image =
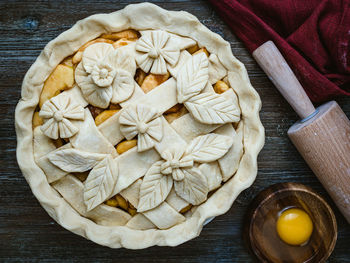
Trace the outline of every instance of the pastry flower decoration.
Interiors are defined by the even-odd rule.
[[[128,108],[124,109],[119,118],[121,132],[127,140],[131,140],[133,138],[138,134],[138,151],[140,152],[145,151],[153,147],[154,147],[155,143],[160,141],[163,136],[163,130],[162,119],[160,118],[158,112],[153,108],[145,105],[139,104],[137,105],[132,105]]]
[[[202,123],[209,124],[221,124],[240,121],[240,111],[239,106],[234,103],[234,101],[224,97],[223,95],[208,91],[203,91],[207,84],[209,79],[208,67],[209,63],[208,59],[204,52],[200,52],[189,59],[179,71],[176,78],[177,80],[177,99],[179,103],[183,103],[187,109],[195,119]]]
[[[79,172],[83,172],[91,170],[84,184],[84,191],[83,196],[84,202],[88,212],[109,198],[113,191],[119,176],[117,165],[111,154],[103,154],[86,152],[78,149],[69,148],[67,149],[59,149],[48,154],[48,157],[51,163],[63,170],[70,173]]]
[[[114,49],[111,44],[103,43],[96,43],[86,48],[83,54],[82,61],[75,70],[75,78],[78,85],[81,89],[84,97],[91,105],[102,108],[107,108],[111,102],[114,103],[118,103],[127,100],[132,94],[134,90],[134,81],[133,77],[136,70],[136,64],[134,58],[134,49],[127,46]]]
[[[84,120],[85,116],[84,113],[84,109],[82,106],[72,102],[70,97],[60,96],[56,96],[45,102],[42,107],[38,115],[44,119],[44,123],[41,127],[42,132],[47,136],[53,139],[64,138],[70,138],[78,132],[78,128],[70,120]]]
[[[137,63],[142,70],[146,72],[150,72],[154,74],[167,74],[167,69],[166,62],[172,65],[176,64],[179,58],[180,54],[180,47],[173,40],[172,42],[170,34],[165,31],[159,30],[154,31],[144,31],[142,37],[137,41],[136,45],[136,49],[139,53],[137,54],[136,59]]]
[[[177,150],[171,149],[172,150],[167,150],[163,152],[162,156],[165,161],[167,161],[161,164],[160,168],[161,173],[165,175],[171,174],[174,180],[176,181],[180,181],[184,179],[184,172],[182,168],[188,168],[193,167],[194,161],[192,156],[190,155],[183,156],[184,152],[178,149]]]
[[[174,145],[174,148],[169,149],[160,154],[163,159],[152,165],[144,177],[140,189],[140,196],[138,208],[138,212],[144,212],[154,208],[161,204],[167,197],[173,186],[176,194],[193,205],[198,205],[206,200],[209,189],[206,176],[202,174],[199,168],[194,165],[196,163],[207,163],[215,161],[224,156],[233,144],[233,140],[227,136],[212,133],[205,135],[196,137],[187,145],[186,149],[180,149]]]

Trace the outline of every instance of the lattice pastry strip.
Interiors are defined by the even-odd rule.
[[[68,174],[69,173],[61,169],[52,163],[49,159],[48,154],[47,154],[36,160],[37,163],[39,167],[43,170],[47,177],[48,182],[51,183],[56,181],[62,178]],[[62,150],[71,148],[72,147],[70,143],[66,144],[59,148],[49,153],[52,154]]]
[[[34,129],[33,142],[34,153],[34,157],[36,161],[47,154],[57,149],[56,148],[56,147],[52,141],[49,137],[45,136],[41,130],[40,126],[39,126]]]
[[[159,114],[161,114],[172,107],[177,104],[176,97],[176,81],[172,78],[171,78],[153,90],[146,94],[134,100],[134,104],[152,105],[152,106]],[[123,110],[121,110],[103,123],[99,127],[100,132],[114,145],[120,142],[124,137],[120,130],[119,116],[122,114]],[[157,105],[153,105],[153,101],[158,101]]]
[[[102,204],[98,206],[94,209],[90,211],[87,211],[87,208],[84,202],[83,192],[84,186],[78,179],[71,175],[68,175],[63,178],[57,182],[53,183],[53,187],[63,196],[78,213],[84,216],[93,220],[98,224],[109,226],[117,226],[124,225],[132,218],[129,214],[120,209],[112,207]]]
[[[113,156],[117,156],[116,150],[112,144],[102,135],[96,126],[91,114],[89,110],[85,108],[85,121],[81,123],[79,128],[80,132],[70,139],[70,141],[73,147],[82,150],[90,152],[111,154]]]
[[[222,158],[218,160],[219,166],[221,171],[222,179],[225,183],[229,179],[234,175],[238,168],[241,157],[243,154],[243,121],[238,124],[237,132],[233,127],[232,124],[227,124],[215,130],[214,133],[230,136],[233,140],[233,146]]]
[[[141,230],[155,229],[156,227],[150,220],[141,213],[138,213],[130,219],[126,225],[128,227],[132,229]]]

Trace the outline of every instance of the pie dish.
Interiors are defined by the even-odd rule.
[[[238,194],[252,184],[257,174],[257,156],[264,143],[264,130],[259,118],[261,102],[257,93],[251,85],[245,68],[232,54],[229,43],[205,27],[192,15],[186,12],[167,11],[153,4],[143,3],[128,6],[114,13],[93,15],[81,21],[49,43],[28,71],[23,81],[21,98],[16,108],[17,158],[20,167],[35,196],[52,218],[65,228],[99,244],[115,248],[121,247],[139,249],[155,245],[164,246],[176,246],[199,235],[204,223],[209,219],[227,212]]]

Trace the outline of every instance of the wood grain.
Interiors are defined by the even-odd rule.
[[[349,223],[350,223],[350,122],[335,101],[331,101],[319,107],[317,115],[308,121],[302,122],[298,122],[291,127],[288,131],[288,135],[294,144],[306,161],[312,170],[326,189],[334,201]]]
[[[78,20],[96,13],[116,11],[130,3],[140,2],[135,0],[123,1],[39,1],[0,1],[0,111],[2,115],[0,128],[1,144],[0,163],[2,168],[0,178],[1,191],[0,198],[0,262],[124,262],[252,262],[253,260],[245,248],[242,239],[242,231],[243,219],[247,206],[258,192],[273,183],[295,181],[308,185],[324,196],[334,209],[337,218],[339,232],[337,244],[328,262],[350,262],[349,252],[350,228],[313,174],[287,137],[287,129],[299,119],[292,109],[274,87],[243,46],[205,0],[150,1],[170,10],[185,10],[197,16],[201,22],[230,42],[234,55],[247,66],[251,82],[260,94],[263,104],[261,114],[261,118],[266,130],[266,144],[258,159],[259,171],[255,184],[240,195],[228,213],[215,219],[205,227],[199,237],[175,248],[155,247],[144,250],[134,251],[124,249],[114,250],[99,246],[62,228],[50,218],[35,198],[17,166],[16,157],[16,140],[14,126],[14,108],[20,96],[21,83],[25,73],[47,43],[61,33],[69,28]],[[338,102],[349,117],[350,113],[350,98],[338,98]]]

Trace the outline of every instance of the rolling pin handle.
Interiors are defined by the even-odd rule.
[[[253,56],[264,71],[273,83],[299,116],[303,119],[307,118],[313,114],[315,114],[315,109],[312,103],[305,92],[298,80],[278,49],[272,41],[268,41],[259,47],[253,52]]]

